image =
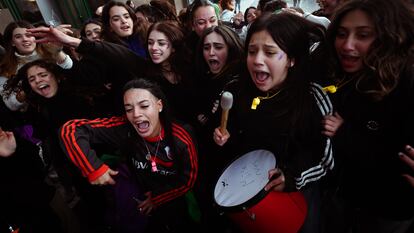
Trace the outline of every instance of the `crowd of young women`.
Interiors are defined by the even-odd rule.
[[[262,13],[267,1],[261,1],[256,12],[254,7],[246,10],[244,29],[248,34],[241,36],[220,21],[219,6],[205,0],[195,0],[187,9],[186,16],[176,17],[174,5],[158,0],[153,0],[150,4],[133,8],[123,3],[111,1],[104,6],[101,19],[86,21],[81,31],[82,39],[71,36],[68,27],[34,27],[24,22],[11,23],[5,30],[6,54],[0,65],[1,79],[0,164],[4,171],[21,171],[22,177],[2,178],[1,202],[7,207],[0,215],[1,227],[20,227],[23,232],[250,232],[222,212],[213,198],[214,187],[223,170],[241,155],[259,149],[266,150],[275,155],[278,166],[267,171],[268,179],[263,192],[290,193],[300,196],[306,203],[307,214],[301,221],[299,232],[403,233],[412,231],[414,219],[414,79],[413,71],[414,21],[414,6],[403,0],[344,0],[333,13],[328,30],[287,9],[276,13]],[[224,92],[231,92],[234,98],[226,129],[220,128],[222,112],[220,102]],[[27,202],[11,196],[15,191],[32,190],[37,203],[25,209]],[[82,57],[76,61],[62,52],[62,45],[76,50]],[[222,1],[221,6],[227,5],[225,15],[231,13],[231,1]],[[277,232],[280,227],[275,220],[272,232]]]

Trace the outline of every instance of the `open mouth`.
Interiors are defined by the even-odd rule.
[[[208,62],[209,66],[212,71],[218,71],[220,69],[221,65],[221,64],[218,60],[214,59],[212,59],[208,60]]]
[[[139,121],[135,122],[135,127],[138,133],[140,134],[144,134],[149,131],[150,127],[150,125],[149,121]]]
[[[144,130],[149,128],[149,122],[148,121],[144,121],[137,124],[138,129],[140,129]]]
[[[130,26],[123,26],[122,25],[121,30],[126,31],[128,31],[130,28]]]
[[[355,66],[360,60],[360,56],[344,55],[340,55],[340,59],[342,64],[345,68]]]
[[[254,77],[256,81],[256,83],[263,83],[270,77],[269,73],[260,71],[259,72],[255,72],[254,75]]]
[[[41,85],[37,85],[39,86],[37,87],[40,92],[43,96],[47,96],[49,94],[50,90],[50,85],[46,84],[39,84]]]
[[[342,54],[341,57],[342,60],[356,61],[361,57],[357,56],[351,55],[346,55]]]

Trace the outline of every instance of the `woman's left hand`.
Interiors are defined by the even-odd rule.
[[[336,112],[332,115],[328,115],[323,118],[322,123],[323,128],[322,133],[323,134],[326,136],[331,137],[335,136],[339,128],[340,128],[344,121],[342,117],[339,115],[340,114]]]
[[[138,208],[140,212],[141,213],[148,216],[152,212],[155,207],[151,199],[152,194],[150,193],[152,192],[148,192],[144,194],[147,196],[147,199],[142,202],[142,203],[138,205]]]
[[[68,46],[77,48],[81,42],[81,39],[76,38],[70,36],[66,34],[66,30],[61,28],[47,27],[42,26],[40,27],[27,29],[27,31],[31,36],[35,36],[37,38],[36,41],[38,43],[54,43],[60,46],[62,45],[66,45]]]
[[[269,171],[269,183],[264,187],[265,191],[273,190],[274,191],[278,191],[280,192],[284,190],[285,186],[285,178],[283,173],[281,169],[278,168],[274,168]]]
[[[406,164],[414,171],[414,150],[410,145],[406,145],[404,149],[405,149],[404,152],[399,152],[400,159]],[[408,174],[403,174],[403,175],[410,184],[410,185],[414,187],[414,177]]]

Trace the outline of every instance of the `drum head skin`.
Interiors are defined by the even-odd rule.
[[[260,193],[269,181],[268,175],[268,171],[276,167],[276,160],[274,155],[270,151],[264,150],[255,150],[243,155],[228,166],[217,181],[214,192],[214,197],[217,204],[222,207],[235,207],[240,206],[256,196]]]

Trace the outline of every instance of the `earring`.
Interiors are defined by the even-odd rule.
[[[159,112],[162,112],[162,109],[159,109]]]

